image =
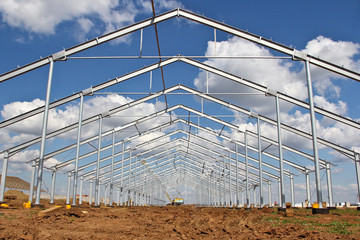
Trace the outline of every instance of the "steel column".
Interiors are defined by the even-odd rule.
[[[127,195],[128,202],[128,206],[132,205],[131,204],[131,161],[132,155],[132,151],[130,148],[129,163],[129,172],[128,176],[129,174],[128,179],[128,197]]]
[[[238,208],[239,204],[239,186],[238,182],[239,184],[238,171],[238,145],[239,144],[235,143],[236,157],[236,205]]]
[[[271,183],[272,182],[268,181],[268,199],[269,207],[272,207],[272,200],[271,187]]]
[[[327,183],[328,190],[328,194],[329,206],[332,207],[333,207],[333,196],[332,185],[332,181],[330,165],[331,164],[327,164],[326,167]]]
[[[29,201],[32,202],[33,202],[34,188],[35,182],[36,176],[35,178],[36,172],[36,160],[34,160],[33,162],[32,160],[31,176],[30,182],[29,197]]]
[[[123,191],[123,179],[124,175],[123,177],[124,167],[124,155],[125,147],[125,143],[126,142],[122,141],[122,152],[121,156],[122,154],[121,165],[121,181],[122,193]],[[124,200],[123,198],[122,200]]]
[[[53,69],[54,62],[50,59],[50,65],[49,69],[48,82],[46,96],[45,106],[43,119],[42,130],[41,142],[40,151],[39,161],[38,172],[37,184],[36,195],[35,204],[40,205],[41,189],[42,184],[43,166],[45,150],[46,136],[48,120],[49,107],[51,90],[52,81]]]
[[[117,201],[117,206],[121,205],[120,204],[120,199],[121,187],[118,188]]]
[[[207,203],[208,201],[207,206],[209,207],[211,203],[210,204],[211,200],[211,191],[210,193],[211,185],[211,174],[210,174],[207,182],[208,188],[207,186],[208,192],[208,199]]]
[[[94,200],[97,201],[99,207],[100,205],[100,197],[101,193],[100,195],[101,191],[101,186],[100,183],[98,187],[100,188],[98,188],[99,192],[98,196],[97,194],[97,199]]]
[[[80,93],[80,100],[79,113],[78,126],[77,139],[76,148],[75,167],[74,177],[73,188],[73,200],[72,205],[76,205],[76,197],[77,189],[78,175],[79,161],[80,149],[81,133],[82,125],[83,107],[83,102],[84,98],[83,93]]]
[[[307,80],[308,92],[309,103],[310,113],[311,125],[313,148],[314,159],[315,173],[316,185],[317,197],[317,201],[319,205],[320,208],[322,208],[322,196],[321,183],[320,168],[319,161],[318,146],[317,139],[316,122],[316,118],[314,109],[313,94],[312,84],[310,70],[309,62],[307,59],[305,62]]]
[[[295,205],[295,198],[294,187],[294,183],[293,174],[291,174],[290,177],[290,183],[291,199],[291,206],[294,207]]]
[[[283,157],[282,144],[281,125],[280,113],[279,100],[277,93],[275,96],[276,107],[277,121],[278,145],[279,153],[279,158],[280,178],[280,192],[281,196],[279,200],[279,206],[280,208],[284,208],[285,207],[285,203],[284,184],[284,176]]]
[[[136,187],[137,183],[136,182],[136,178],[138,171],[138,162],[137,158],[138,159],[136,155],[135,159],[135,163],[134,176],[134,205],[138,204],[138,196],[137,198],[138,193],[138,189]]]
[[[105,186],[104,201],[105,202],[103,202],[105,206],[107,205],[107,201],[108,191],[108,184],[105,185]]]
[[[248,160],[248,148],[247,135],[247,131],[245,131],[244,134],[245,153],[245,161],[246,183],[246,203],[248,208],[250,203],[249,198],[249,174],[248,165],[249,167]]]
[[[4,154],[3,166],[1,179],[0,194],[0,202],[2,202],[4,201],[4,197],[6,180],[8,165],[8,163],[9,155],[7,151],[5,151]]]
[[[232,204],[231,193],[231,154],[229,150],[229,185],[228,183],[229,191],[229,206],[230,208]]]
[[[93,191],[93,179],[91,179],[90,181],[90,185],[89,200],[89,205],[92,205]]]
[[[223,207],[227,206],[226,205],[226,185],[225,170],[225,158],[223,155]]]
[[[256,206],[256,185],[254,185],[253,188],[253,202],[255,208]]]
[[[220,161],[218,161],[219,166],[218,171],[218,203],[220,207],[221,205],[221,184],[220,186],[221,181],[220,183],[221,177],[221,172]]]
[[[259,192],[260,198],[260,207],[263,207],[264,203],[263,196],[263,183],[262,166],[262,155],[261,138],[261,130],[260,121],[259,117],[257,117],[257,121],[258,139],[258,149],[259,167],[259,184],[260,188]]]
[[[358,200],[360,203],[360,154],[358,153],[356,154],[355,155],[355,162],[356,176],[357,180],[358,196]]]
[[[79,200],[79,205],[83,204],[82,203],[83,195],[83,180],[84,180],[82,176],[81,175],[80,181],[80,185]]]
[[[243,207],[244,205],[244,192],[242,189],[241,194],[241,203]]]
[[[113,206],[113,183],[114,167],[114,162],[115,146],[115,130],[112,135],[112,149],[111,166],[111,170],[110,181],[109,200],[110,198],[109,205],[112,206]]]
[[[278,205],[277,203],[278,207],[281,207],[280,203],[282,195],[281,190],[281,181],[279,177],[278,184]]]
[[[54,200],[55,188],[56,174],[56,170],[54,169],[52,173],[52,182],[51,187],[50,202],[52,204],[54,204]]]
[[[70,198],[71,182],[71,174],[69,171],[68,175],[67,190],[66,204],[70,204]]]
[[[100,191],[99,188],[100,188],[99,183],[100,165],[101,148],[102,134],[102,124],[103,118],[100,114],[99,119],[99,123],[98,140],[97,158],[96,172],[95,187],[95,206],[99,206],[100,205],[99,200]]]
[[[307,206],[305,207],[310,207],[311,205],[311,201],[310,197],[311,199],[310,188],[310,177],[309,172],[307,169],[305,173],[306,188],[307,204],[306,204]]]

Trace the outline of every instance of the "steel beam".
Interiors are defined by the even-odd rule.
[[[223,77],[251,88],[264,93],[264,94],[268,94],[268,87],[255,83],[254,82],[219,69],[214,67],[192,59],[184,58],[179,58],[179,60],[188,64],[199,68],[205,70],[203,71],[211,72],[219,76]],[[355,128],[360,129],[360,123],[351,119],[342,116],[315,106],[314,111],[325,116]],[[309,104],[296,98],[292,97],[278,91],[278,95],[280,99],[304,108],[306,109],[310,109]],[[266,117],[262,116],[261,120],[266,121]],[[202,95],[208,96],[208,94],[202,93]],[[286,128],[291,128],[290,126]]]
[[[211,19],[205,17],[185,10],[179,9],[179,16],[186,18],[223,31],[242,38],[263,46],[270,48],[293,57],[295,59],[306,60],[315,65],[342,75],[351,78],[355,80],[360,81],[360,74],[356,72],[349,70],[331,63],[318,58],[316,58],[308,54],[301,52],[297,50],[275,42],[271,40],[262,37],[248,32]]]
[[[151,95],[120,106],[115,108],[111,109],[108,113],[110,116],[121,111],[123,111],[130,108],[160,96],[164,93],[170,92],[179,89],[179,86],[174,86],[169,88],[164,91],[160,91]],[[16,146],[11,148],[9,148],[9,155],[13,154],[41,141],[40,137],[31,140],[27,142]],[[78,123],[75,123],[55,131],[47,134],[47,138],[50,138],[56,136],[74,129],[78,128]],[[85,125],[98,120],[99,119],[99,115],[95,115],[95,116],[90,117],[82,121],[82,125]],[[90,140],[88,141],[92,141],[96,139],[96,137],[94,138],[90,138]],[[161,115],[161,111],[157,113],[159,114],[157,115]],[[69,145],[74,147],[77,145],[73,144],[75,145]]]
[[[226,126],[237,131],[241,132],[238,127],[232,124],[217,118],[211,116],[200,112],[191,108],[181,105],[180,107],[185,110],[188,111],[192,112],[208,119]],[[262,137],[262,140],[278,146],[278,144],[276,141],[269,139],[265,137]],[[300,151],[296,150],[298,151],[295,150],[290,147],[285,147],[283,144],[283,148],[290,151],[297,153]],[[293,167],[297,166],[297,168],[299,168],[299,166],[289,161],[288,160],[287,164]],[[257,138],[257,134],[250,131],[248,131],[248,134],[252,136]],[[303,167],[300,167],[302,168],[298,169],[304,171],[307,168]],[[267,153],[263,152],[264,155],[270,156],[270,154],[265,154]],[[257,151],[259,151],[255,148],[254,148],[251,150]],[[184,121],[187,122],[185,120],[181,120],[183,123]],[[326,163],[325,161],[324,164]]]
[[[6,73],[0,75],[0,83],[7,80],[27,72],[46,65],[53,61],[60,60],[66,60],[66,57],[80,52],[98,45],[120,37],[141,29],[152,25],[171,18],[178,16],[178,8],[168,12],[148,19],[123,28],[96,38],[59,52],[39,60],[18,68]]]
[[[81,97],[81,94],[87,93],[83,95],[90,95],[106,88],[138,76],[156,69],[160,67],[166,66],[179,60],[175,57],[173,58],[162,61],[163,62],[153,64],[143,68],[124,75],[119,77],[114,78],[106,82],[102,83],[98,85],[74,94],[70,95],[59,100],[53,102],[49,104],[49,109],[55,108],[64,104],[75,100]],[[14,117],[0,122],[0,128],[2,128],[20,121],[28,118],[35,115],[44,112],[44,106],[35,109]],[[158,93],[156,93],[149,96],[145,97],[145,99],[151,99],[157,97]],[[160,95],[164,94],[161,90]]]

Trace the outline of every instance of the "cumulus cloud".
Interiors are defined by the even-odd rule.
[[[10,140],[14,143],[18,143],[22,140],[28,140],[34,136],[38,136],[41,134],[41,130],[43,115],[40,114],[9,126],[0,132],[4,139]],[[115,114],[109,118],[105,118],[103,124],[103,131],[117,127],[146,115],[153,113],[161,108],[163,104],[159,101],[157,106],[151,103],[143,103]],[[93,97],[84,101],[83,112],[83,119],[106,112],[110,109],[126,104],[134,100],[133,99],[114,94],[114,95],[101,96]],[[74,123],[78,121],[79,107],[77,104],[68,104],[62,109],[58,108],[49,110],[48,132],[51,132]],[[44,101],[39,99],[35,99],[32,101],[26,102],[13,102],[5,105],[1,111],[1,115],[5,120],[44,105]],[[86,138],[95,135],[97,132],[97,128],[90,128],[83,132],[83,137]],[[144,129],[150,127],[152,123],[143,123],[147,126],[143,126]],[[70,135],[64,135],[64,137],[73,138],[77,135],[72,134]],[[9,132],[21,134],[10,137]],[[159,118],[159,124],[166,119],[163,118]]]
[[[314,101],[316,106],[323,108],[331,112],[341,115],[343,115],[347,113],[348,109],[347,103],[340,100],[336,103],[332,103],[325,99],[325,97],[321,96],[314,96]]]
[[[42,115],[38,115],[22,121],[0,130],[0,143],[1,149],[7,149],[13,146],[34,138],[40,136],[42,123]],[[103,132],[118,127],[147,115],[151,114],[162,109],[164,105],[161,101],[156,104],[150,103],[143,103],[113,115],[109,118],[105,118],[103,122]],[[118,95],[108,95],[106,96],[100,96],[89,98],[84,101],[83,112],[83,119],[105,112],[108,110],[133,101],[133,99]],[[77,122],[78,118],[79,108],[78,104],[68,104],[62,109],[52,109],[49,113],[49,117],[48,132],[50,132]],[[9,172],[16,174],[22,171],[31,171],[31,165],[25,162],[39,157],[39,150],[25,150],[12,156],[9,166]],[[43,105],[44,101],[35,98],[32,102],[16,102],[10,103],[4,106],[1,112],[2,118],[7,119]],[[168,118],[158,117],[151,121],[147,121],[138,125],[139,130],[146,130],[168,122]],[[82,133],[82,139],[88,138],[98,134],[98,127],[94,126],[84,125]],[[77,138],[73,131],[59,136],[48,143],[56,145],[56,141],[71,140],[73,141]],[[137,139],[135,145],[159,136],[165,134],[161,132],[154,132]],[[54,158],[48,159],[44,164],[45,167],[51,167],[59,163],[61,162]],[[123,138],[134,135],[134,132],[125,131],[120,135]],[[73,169],[73,165],[69,165],[63,171]],[[146,147],[151,148],[153,145]]]
[[[104,32],[108,32],[132,23],[139,14],[146,13],[152,11],[150,1],[138,0],[100,0],[79,0],[75,1],[71,0],[2,0],[0,3],[0,11],[3,21],[12,27],[24,29],[29,32],[44,34],[54,34],[58,25],[65,22],[73,23],[77,23],[83,34],[87,33],[95,27]],[[163,0],[155,0],[156,10],[161,11],[183,6],[178,1],[174,0],[167,1]],[[97,25],[93,22],[102,23]]]
[[[347,41],[335,41],[329,38],[323,36],[319,36],[315,39],[309,41],[303,51],[309,54],[320,58],[348,69],[355,71],[360,71],[360,60],[355,60],[354,57],[360,53],[360,44]],[[332,80],[334,79],[345,78],[341,76],[336,74],[329,71],[324,70],[318,67],[313,66],[311,69],[312,78],[314,82],[314,86],[319,94],[323,96],[328,95],[332,97],[339,98],[341,89]]]
[[[236,75],[250,80],[265,86],[301,99],[305,99],[307,95],[306,87],[304,79],[299,73],[291,71],[293,65],[283,60],[257,60],[253,59],[249,60],[221,59],[211,59],[204,62],[206,63]],[[226,41],[216,42],[216,55],[221,56],[272,56],[271,52],[265,48],[245,40],[235,37],[231,37]],[[247,107],[256,112],[263,113],[273,112],[275,105],[274,100],[263,96],[255,95],[238,95],[236,96],[226,97],[238,103],[246,103]],[[213,74],[209,74],[208,84],[209,88],[209,92],[227,92],[250,93],[255,93],[255,91],[244,86],[219,77]],[[206,73],[202,70],[194,81],[195,86],[202,91],[206,90]],[[215,56],[215,46],[213,41],[209,41],[205,56]],[[289,106],[283,104],[282,109],[289,109]]]
[[[300,71],[293,70],[298,68],[295,63],[284,60],[259,60],[209,59],[203,63],[216,67],[270,88],[297,98],[301,100],[307,100],[307,91],[305,71],[303,67]],[[336,42],[324,37],[320,36],[309,42],[304,50],[306,52],[316,56],[320,55],[328,61],[336,63],[342,63],[349,68],[355,70],[360,70],[360,60],[354,60],[354,56],[360,53],[360,44],[356,44],[351,42],[340,41]],[[347,110],[347,106],[345,102],[340,101],[336,104],[335,100],[340,96],[340,87],[334,84],[332,80],[336,75],[333,73],[313,66],[311,73],[315,91],[321,95],[315,97],[315,102],[320,106],[331,111],[335,110],[336,113],[345,114]],[[232,37],[227,40],[216,43],[216,55],[221,56],[274,56],[269,50],[254,43],[236,37]],[[208,81],[209,92],[226,92],[253,93],[256,91],[224,79],[210,73],[207,81],[205,71],[200,71],[198,76],[194,81],[195,86],[202,91],[206,90],[206,86]],[[225,97],[238,103],[246,103],[246,107],[256,112],[265,114],[274,111],[275,104],[273,100],[257,95],[238,95],[238,96]],[[209,41],[205,55],[210,56],[215,55],[215,42]],[[286,112],[293,107],[286,103],[281,103],[281,111]],[[337,78],[342,78],[338,74]],[[333,99],[332,103],[328,99]]]
[[[24,172],[30,172],[31,170],[32,164],[27,162],[31,160],[35,159],[39,157],[40,151],[38,150],[25,150],[14,155],[9,158],[8,169],[8,174],[20,174]],[[44,162],[44,167],[46,168],[50,168],[59,163],[61,162],[56,159],[57,158],[50,158]],[[61,170],[63,171],[72,169],[75,167],[72,165],[69,165],[65,168]],[[1,156],[0,160],[3,160],[3,156]]]
[[[305,101],[307,100],[307,91],[305,69],[297,63],[284,60],[260,60],[208,59],[205,63],[273,89]],[[343,41],[334,41],[323,36],[319,37],[309,42],[303,51],[331,62],[342,65],[353,70],[360,70],[360,60],[354,60],[360,49],[360,44]],[[342,78],[334,73],[313,67],[311,71],[315,92],[314,101],[317,106],[338,114],[346,115],[349,109],[346,102],[339,100],[341,88],[333,82],[335,77]],[[323,138],[353,149],[359,148],[357,134],[351,134],[352,128],[325,118],[319,118],[316,124],[319,137]],[[232,37],[227,40],[216,43],[216,55],[221,56],[274,56],[269,50],[254,43],[236,37]],[[273,98],[265,97],[261,95],[220,95],[220,97],[250,110],[276,119],[275,113],[275,104]],[[212,74],[207,79],[205,72],[200,70],[198,77],[194,81],[195,86],[201,91],[205,91],[208,83],[209,92],[254,93],[253,90]],[[300,111],[292,105],[281,101],[280,106],[282,122],[307,132],[311,131],[308,111]],[[291,146],[295,146],[299,148],[312,149],[311,141],[282,130],[283,143]],[[247,129],[256,132],[256,126],[241,114],[233,112],[236,119],[232,122],[243,130]],[[262,134],[274,139],[277,135],[276,127],[262,122]],[[209,41],[205,55],[210,56],[215,55],[215,42]],[[252,139],[249,143],[256,146],[256,140]],[[238,133],[232,132],[232,137],[236,138]]]
[[[318,36],[317,38],[312,40],[308,42],[304,50],[305,52],[310,54],[314,56],[344,67],[345,68],[350,69],[354,71],[360,71],[360,60],[354,61],[354,55],[359,54],[360,48],[360,44],[347,41],[335,41],[329,38],[322,36]]]

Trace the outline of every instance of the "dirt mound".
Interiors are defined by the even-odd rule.
[[[20,178],[13,176],[6,176],[5,185],[6,188],[18,189],[21,190],[29,190],[30,188],[30,184],[26,181]],[[0,184],[1,182],[1,174],[0,176]]]
[[[28,200],[29,196],[30,195],[25,194],[21,191],[15,190],[10,190],[6,191],[4,195],[6,197],[4,198],[11,196],[17,197],[16,198],[17,200],[26,201]]]
[[[4,195],[4,199],[6,203],[13,207],[21,207],[23,203],[28,201],[29,196],[21,191],[15,190],[7,190]]]

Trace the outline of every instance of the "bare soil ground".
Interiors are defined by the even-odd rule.
[[[90,207],[86,205],[69,209],[62,207],[58,210],[41,216],[37,214],[44,209],[37,208],[23,209],[19,200],[11,200],[9,204],[11,208],[7,209],[0,209],[0,239],[297,239],[301,238],[308,239],[360,239],[360,212],[355,209],[333,210],[327,215],[312,215],[310,209],[294,209],[294,217],[287,217],[282,213],[278,213],[276,209],[254,209],[204,208],[192,206],[142,207],[117,207],[111,208],[103,206],[99,208]],[[45,202],[45,208],[53,207]]]

